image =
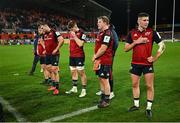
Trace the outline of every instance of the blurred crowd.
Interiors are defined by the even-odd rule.
[[[36,29],[39,22],[46,22],[54,28],[59,31],[67,31],[67,27],[66,26],[69,20],[76,20],[80,25],[85,31],[89,31],[90,27],[91,24],[86,20],[81,18],[75,17],[68,15],[63,14],[58,12],[52,11],[37,10],[33,9],[29,10],[18,9],[7,8],[3,9],[0,9],[0,29],[13,29],[17,31],[21,29]],[[2,30],[1,31],[2,33]]]
[[[7,8],[0,8],[0,44],[4,45],[7,44],[11,45],[16,44],[30,44],[32,43],[39,24],[39,23],[44,22],[48,23],[50,26],[58,31],[62,32],[64,38],[67,38],[67,31],[68,31],[67,27],[67,23],[71,20],[75,20],[78,24],[80,28],[87,32],[95,32],[96,30],[92,26],[89,21],[82,18],[77,17],[65,14],[51,10],[33,9],[25,9]],[[94,39],[94,33],[90,33],[88,36],[90,40],[93,36]]]

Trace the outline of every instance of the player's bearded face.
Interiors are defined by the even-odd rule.
[[[148,27],[149,21],[149,17],[140,17],[142,18],[138,18],[138,23],[141,28],[146,29]]]

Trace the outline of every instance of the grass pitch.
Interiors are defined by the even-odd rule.
[[[31,68],[33,56],[32,51],[32,46],[0,46],[0,96],[9,102],[20,113],[29,121],[43,121],[50,118],[68,113],[96,105],[94,102],[99,100],[99,97],[95,95],[99,88],[99,82],[92,69],[93,63],[92,65],[91,59],[93,55],[94,47],[94,44],[85,44],[85,51],[86,57],[85,68],[88,80],[87,95],[85,98],[79,98],[78,96],[81,90],[81,84],[79,79],[78,84],[78,93],[70,95],[65,94],[65,91],[71,89],[71,79],[69,67],[69,56],[68,45],[66,44],[61,48],[60,67],[60,73],[61,81],[60,93],[58,96],[54,96],[50,93],[47,92],[47,86],[39,84],[42,80],[42,73],[40,73],[40,65],[38,64],[34,76],[28,76],[27,74]],[[133,104],[132,98],[131,83],[129,71],[131,59],[131,52],[126,53],[123,51],[124,43],[120,43],[120,47],[118,48],[114,63],[114,86],[115,98],[111,102],[111,104],[109,108],[95,110],[87,113],[70,118],[62,120],[64,122],[108,122],[139,121],[180,121],[180,47],[180,43],[166,43],[166,50],[159,60],[154,64],[155,72],[155,99],[153,105],[153,118],[150,120],[145,117],[146,99],[146,89],[144,80],[142,76],[141,83],[140,110],[135,112],[130,113],[126,110]],[[17,120],[5,108],[5,120],[10,122]],[[153,55],[157,49],[156,44],[154,48]]]

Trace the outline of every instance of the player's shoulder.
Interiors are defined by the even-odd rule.
[[[104,31],[105,35],[111,35],[111,31],[109,27],[108,29],[107,29]]]
[[[80,30],[76,33],[84,34],[85,31],[82,29],[78,29]]]
[[[129,31],[131,33],[140,31],[138,29],[138,28],[134,28]]]
[[[56,32],[57,31],[53,28],[52,27],[50,31],[52,32]]]
[[[147,31],[155,32],[154,31],[156,30],[152,30],[154,29],[148,27],[146,30]]]

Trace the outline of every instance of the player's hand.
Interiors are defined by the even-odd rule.
[[[46,53],[46,51],[43,51],[43,55],[47,54]]]
[[[151,63],[156,61],[157,59],[155,57],[151,56],[147,58],[148,62],[150,62]]]
[[[148,42],[148,38],[145,37],[142,37],[138,38],[135,42],[136,44],[147,43]]]
[[[52,53],[54,56],[57,52],[57,49],[54,49]]]
[[[76,37],[76,35],[74,31],[70,31],[71,36],[74,38]]]
[[[92,62],[94,63],[96,58],[95,55],[95,53],[92,58]]]

